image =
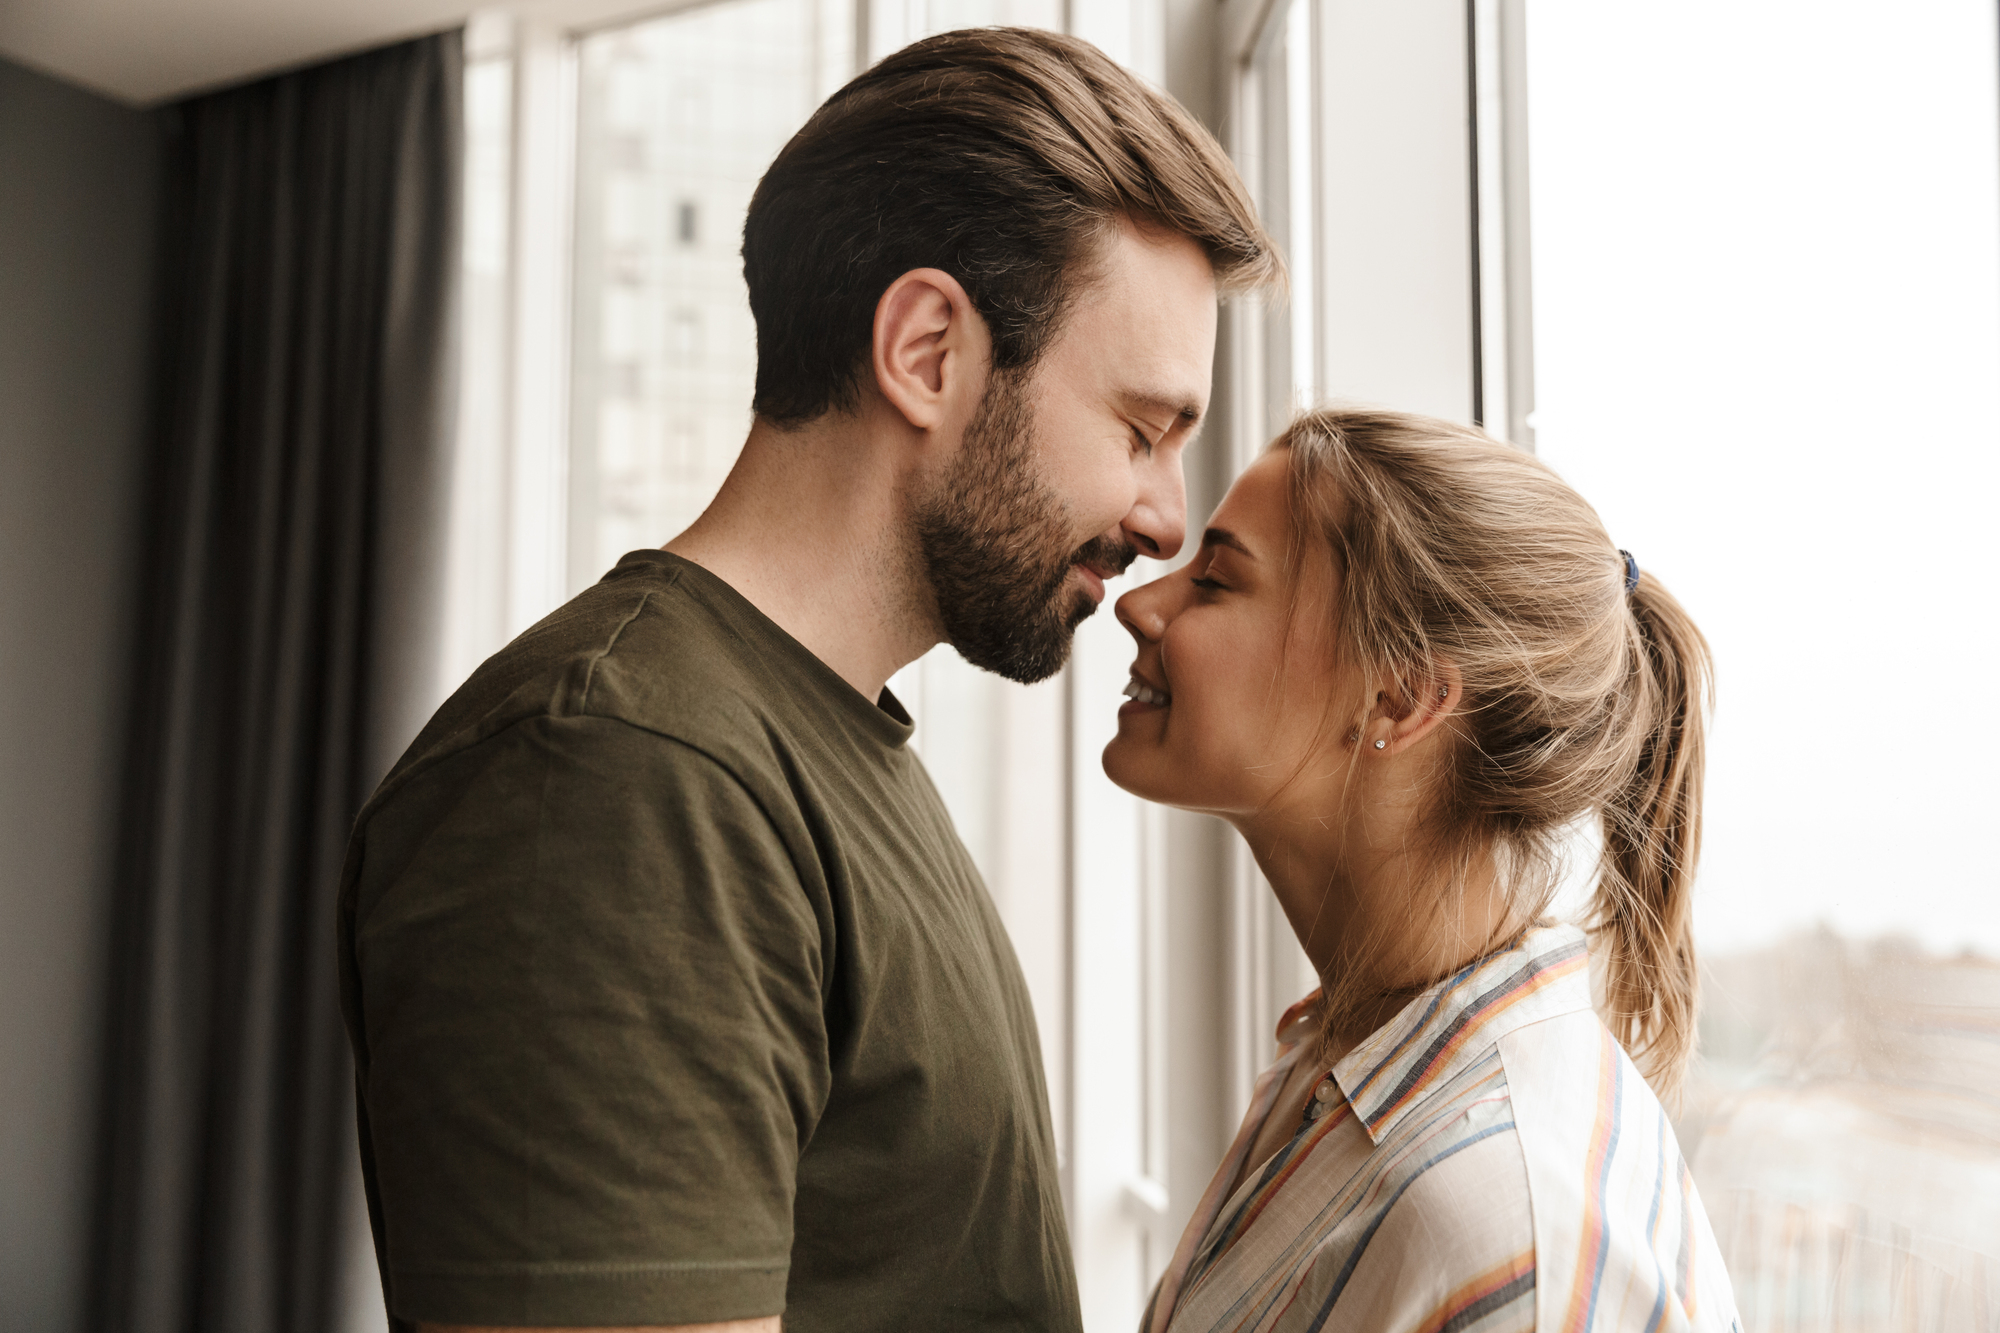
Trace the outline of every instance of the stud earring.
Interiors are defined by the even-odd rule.
[[[1361,733],[1358,727],[1349,733],[1348,740],[1351,742],[1358,742],[1361,738]]]
[[[1381,750],[1386,748],[1386,741],[1382,739],[1378,739],[1374,741],[1374,749]]]

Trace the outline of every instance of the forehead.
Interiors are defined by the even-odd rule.
[[[1080,291],[1047,356],[1048,370],[1104,394],[1135,394],[1204,412],[1208,403],[1216,325],[1216,287],[1211,266],[1197,244],[1182,235],[1136,227],[1121,220],[1100,247],[1092,265],[1094,280]]]
[[[1257,559],[1282,562],[1290,545],[1291,523],[1289,486],[1290,454],[1284,450],[1272,450],[1262,455],[1241,473],[1215,512],[1215,523],[1239,536]]]
[[[1292,454],[1279,447],[1263,454],[1240,474],[1211,519],[1211,527],[1229,530],[1256,561],[1269,567],[1285,586],[1290,587],[1297,601],[1326,611],[1340,580],[1323,539],[1301,531],[1295,520],[1291,487]]]

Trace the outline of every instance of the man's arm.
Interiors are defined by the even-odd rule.
[[[785,1305],[795,1167],[829,1080],[820,985],[821,921],[778,832],[741,783],[700,751],[618,722],[584,715],[520,723],[401,791],[372,816],[354,900],[353,953],[364,1049],[363,1108],[392,1302],[399,1317],[440,1327],[761,1328]]]

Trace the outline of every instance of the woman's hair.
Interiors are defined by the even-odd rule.
[[[1704,732],[1712,669],[1707,645],[1691,619],[1655,577],[1642,572],[1628,594],[1626,564],[1591,507],[1543,463],[1474,429],[1410,413],[1329,407],[1301,415],[1272,446],[1289,450],[1299,559],[1330,558],[1338,577],[1334,616],[1339,650],[1373,688],[1435,693],[1449,669],[1462,677],[1462,702],[1449,719],[1453,738],[1427,799],[1425,847],[1440,896],[1456,892],[1456,873],[1490,850],[1518,924],[1542,918],[1554,894],[1565,835],[1585,816],[1601,821],[1602,846],[1589,925],[1595,935],[1607,1025],[1664,1094],[1673,1095],[1693,1047],[1698,983],[1690,920],[1690,894],[1700,843]],[[1355,1016],[1329,1001],[1328,1030]],[[1432,914],[1450,904],[1420,897],[1410,910]],[[1354,987],[1329,984],[1329,998]]]

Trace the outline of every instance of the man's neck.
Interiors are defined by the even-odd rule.
[[[913,556],[905,507],[907,451],[881,435],[898,427],[865,408],[854,416],[835,414],[796,431],[781,431],[759,418],[716,498],[693,525],[667,543],[664,549],[709,569],[873,702],[879,697],[889,676],[939,642],[934,610]]]

